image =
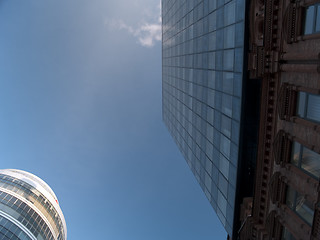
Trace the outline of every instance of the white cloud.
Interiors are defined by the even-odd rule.
[[[155,42],[157,41],[161,41],[161,24],[148,24],[150,23],[143,25],[135,32],[137,33],[136,36],[138,37],[139,43],[143,46],[150,47],[154,46]]]
[[[105,24],[109,27],[116,30],[125,30],[132,35],[137,38],[139,44],[140,44],[145,47],[153,47],[157,41],[161,41],[162,37],[161,24],[161,4],[159,4],[158,9],[160,9],[159,14],[155,14],[153,15],[148,12],[147,16],[149,20],[142,23],[138,24],[139,25],[134,27],[130,25],[129,25],[122,20],[116,20],[114,19],[105,21]],[[156,18],[153,17],[156,16]]]

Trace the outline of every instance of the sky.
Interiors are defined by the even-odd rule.
[[[162,121],[161,90],[161,28],[160,5],[158,0],[66,0],[32,0],[26,1],[0,0],[0,158],[1,168],[12,168],[26,170],[38,176],[48,183],[57,195],[67,223],[68,240],[97,239],[128,240],[187,240],[226,239],[226,233],[209,203]]]

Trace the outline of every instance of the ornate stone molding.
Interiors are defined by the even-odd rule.
[[[275,161],[277,164],[282,166],[283,167],[289,161],[291,150],[291,141],[289,140],[289,136],[291,136],[282,130],[280,130],[277,134],[274,141],[273,146]]]

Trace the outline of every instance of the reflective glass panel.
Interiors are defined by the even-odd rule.
[[[308,94],[307,114],[306,116],[309,120],[310,119],[317,121],[320,121],[320,95],[316,95]]]
[[[285,240],[296,240],[288,230],[287,228],[283,227],[282,238],[280,239]]]
[[[298,167],[300,167],[299,162],[300,155],[300,151],[301,145],[299,143],[295,142],[293,142],[292,146],[292,150],[291,163]]]
[[[287,187],[286,198],[286,204],[289,208],[295,212],[306,222],[311,226],[312,225],[314,212],[313,208],[311,203],[306,200],[305,196],[302,195],[297,192],[292,188],[289,186]]]
[[[293,142],[292,149],[291,163],[296,166],[302,169],[311,175],[319,179],[320,177],[320,154],[317,153],[311,150],[296,142]]]
[[[320,155],[317,153],[308,149],[308,148],[303,147],[301,163],[301,168],[303,168],[305,170],[318,178],[320,177]]]
[[[306,97],[306,93],[304,92],[299,92],[298,95],[297,112],[297,116],[304,118],[305,114]]]
[[[320,30],[320,5],[318,4],[314,4],[316,5],[312,5],[306,8],[305,15],[305,19],[304,34],[311,34],[318,33]]]
[[[314,6],[311,6],[306,9],[305,25],[304,34],[312,34],[313,32],[314,13]]]
[[[317,11],[315,12],[317,12],[316,21],[315,30],[316,32],[320,32],[320,6],[318,3],[317,7]]]
[[[298,93],[297,112],[297,116],[298,116],[305,119],[317,122],[320,122],[320,95],[316,95],[304,92],[300,92]]]

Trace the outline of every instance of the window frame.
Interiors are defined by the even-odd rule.
[[[320,154],[317,152],[313,150],[312,150],[298,141],[294,140],[295,141],[291,141],[291,151],[289,163],[293,165],[301,170],[309,176],[310,176],[315,179],[319,180],[320,178],[320,174],[319,172],[319,176],[317,176],[311,172],[302,167],[303,153],[304,149],[306,149],[309,151],[313,152],[318,155],[320,156]],[[299,146],[299,153],[298,151],[299,156],[297,162],[297,164],[294,164],[293,159],[295,154],[294,153],[294,146],[296,142]],[[319,161],[320,163],[320,158]]]
[[[313,222],[315,214],[314,213],[315,209],[313,205],[312,207],[312,203],[308,202],[306,199],[306,197],[301,194],[292,187],[288,185],[286,187],[286,191],[284,204],[292,211],[302,220],[309,226],[312,227]],[[311,218],[312,218],[310,223],[297,209],[297,206],[298,208],[300,203],[301,205],[299,209],[304,205],[308,207],[312,212]],[[289,199],[288,198],[288,194],[289,190],[291,190],[293,194],[293,200],[292,205],[291,207],[288,203]],[[300,197],[305,200],[302,203],[298,201],[301,201]]]
[[[306,120],[312,122],[320,124],[320,117],[317,121],[317,119],[313,119],[308,117],[308,108],[309,100],[310,96],[314,96],[318,98],[319,98],[319,104],[320,102],[320,95],[318,94],[314,94],[309,92],[303,91],[297,91],[296,99],[295,116]],[[302,99],[302,94],[305,94],[304,101],[305,102],[300,104],[302,105],[303,103],[303,114],[300,115],[299,112],[300,103],[300,99]]]
[[[281,238],[281,240],[296,240],[296,239],[293,235],[289,230],[289,229],[282,225]],[[286,237],[285,235],[287,234],[287,237],[290,237],[288,238],[284,238]]]

